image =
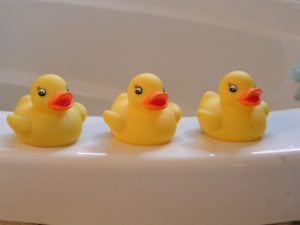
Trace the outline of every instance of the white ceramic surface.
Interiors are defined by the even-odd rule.
[[[195,225],[237,225],[255,225],[296,220],[300,219],[300,110],[271,112],[266,133],[261,141],[245,143],[231,143],[214,140],[200,133],[196,119],[192,117],[183,118],[179,124],[175,138],[170,144],[156,147],[141,147],[124,144],[114,139],[110,134],[101,117],[89,117],[85,124],[82,137],[75,145],[64,148],[50,149],[40,149],[28,146],[19,142],[5,123],[6,112],[0,112],[0,218],[15,221],[24,221],[60,225],[104,224],[109,225],[180,225],[184,224]]]

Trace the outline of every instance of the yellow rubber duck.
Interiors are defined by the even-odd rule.
[[[204,133],[212,137],[223,140],[240,142],[245,141],[251,141],[259,139],[262,137],[266,127],[266,121],[269,111],[267,104],[261,100],[262,89],[257,88],[251,76],[245,72],[241,71],[233,71],[224,76],[219,85],[218,94],[214,92],[206,92],[203,96],[199,104],[197,115],[199,123]]]
[[[103,112],[103,118],[112,131],[113,135],[122,141],[130,144],[139,145],[157,145],[169,142],[173,137],[176,130],[176,126],[182,115],[181,109],[175,103],[168,103],[168,95],[165,91],[162,82],[155,74],[143,73],[134,77],[129,84],[127,93],[123,93],[118,96],[113,103],[111,110],[107,110]]]
[[[16,105],[15,112],[7,117],[7,122],[14,131],[17,137],[26,143],[34,146],[45,147],[55,147],[68,145],[74,143],[80,136],[82,129],[82,125],[87,115],[87,112],[84,106],[79,103],[73,103],[73,95],[69,90],[65,81],[60,76],[53,74],[47,74],[40,77],[33,83],[30,94],[22,97]]]

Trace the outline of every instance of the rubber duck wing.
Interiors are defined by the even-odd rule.
[[[123,93],[119,95],[118,95],[114,101],[112,105],[112,111],[122,111],[128,104],[128,97],[127,93]]]
[[[201,109],[198,109],[197,114],[198,120],[199,118],[200,124],[202,129],[207,130],[213,131],[217,129],[221,126],[222,121],[220,115],[217,113]]]
[[[22,97],[18,102],[15,108],[15,112],[16,114],[20,114],[23,113],[24,109],[25,106],[26,108],[33,103],[31,103],[31,99],[30,95],[26,95]]]
[[[168,107],[174,112],[177,123],[181,118],[182,116],[182,112],[179,106],[174,103],[170,103],[169,102]]]
[[[25,136],[29,135],[31,131],[31,125],[30,121],[26,118],[19,115],[13,114],[7,116],[7,121],[10,127],[18,134]]]
[[[81,117],[82,121],[84,121],[86,119],[87,115],[87,111],[85,107],[86,106],[84,106],[81,104],[77,102],[76,101],[73,105],[74,109],[78,111]]]
[[[125,127],[125,120],[121,118],[121,116],[117,113],[109,110],[105,110],[102,115],[103,115],[104,120],[111,129],[111,130],[119,132],[123,131]]]
[[[205,93],[202,97],[199,103],[198,108],[205,109],[215,108],[216,105],[220,104],[220,99],[218,94],[214,92],[210,91],[209,91]]]
[[[268,116],[269,112],[269,108],[267,104],[263,101],[262,101],[260,105],[265,113],[266,116]]]
[[[204,94],[199,103],[199,108],[197,112],[197,116],[200,122],[201,126],[204,130],[208,130],[212,131],[218,129],[221,125],[222,122],[220,114],[220,99],[218,94],[214,92],[210,91]]]

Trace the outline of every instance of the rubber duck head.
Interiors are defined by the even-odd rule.
[[[163,109],[168,106],[168,95],[165,90],[162,82],[156,75],[148,73],[144,73],[136,76],[131,80],[128,86],[128,100],[130,106],[140,110],[149,111],[158,111]]]
[[[60,76],[53,74],[47,74],[41,76],[37,79],[35,81],[32,86],[30,94],[32,102],[34,108],[40,111],[47,112],[62,112],[72,107],[73,101],[73,96],[68,87],[66,83]]]
[[[234,71],[225,75],[221,81],[219,85],[219,95],[223,106],[228,108],[253,109],[253,107],[261,103],[261,99],[262,89],[257,88],[252,78],[248,73],[241,71]]]

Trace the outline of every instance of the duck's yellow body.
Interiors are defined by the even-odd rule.
[[[30,95],[22,97],[15,108],[15,112],[7,117],[7,121],[19,139],[25,143],[36,146],[43,147],[55,147],[68,145],[74,143],[79,137],[82,130],[82,126],[87,114],[85,107],[81,104],[72,102],[72,95],[67,89],[65,81],[57,75],[51,75],[42,76],[36,80],[32,87]]]
[[[244,72],[240,71],[235,71],[225,75],[220,84],[218,93],[212,92],[206,92],[203,96],[199,104],[197,115],[200,126],[203,132],[212,137],[227,141],[234,141],[238,142],[259,140],[262,137],[266,128],[266,121],[269,111],[267,104],[260,100],[261,90],[256,88],[251,76]]]
[[[169,142],[173,137],[176,130],[176,126],[182,115],[180,108],[175,103],[167,103],[167,95],[164,91],[162,84],[158,77],[152,74],[140,74],[131,81],[128,87],[128,93],[123,93],[116,98],[112,106],[111,110],[106,110],[103,115],[105,121],[111,129],[112,132],[115,137],[124,142],[137,145],[149,145],[147,146],[163,144]]]

